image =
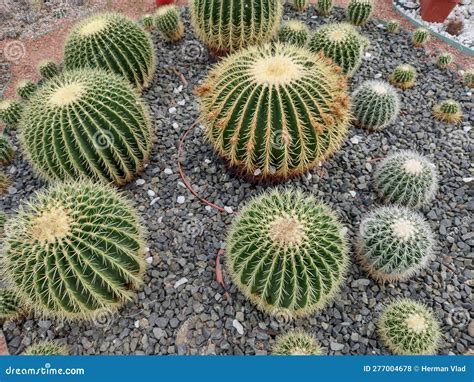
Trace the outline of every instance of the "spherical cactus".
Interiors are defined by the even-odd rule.
[[[84,175],[95,179],[122,185],[128,182],[143,169],[151,148],[151,129],[148,113],[145,106],[132,86],[121,77],[101,70],[83,69],[63,73],[46,83],[35,95],[28,104],[21,122],[21,140],[25,152],[40,174],[49,179],[77,178]]]
[[[333,7],[333,1],[331,0],[318,0],[316,4],[316,9],[318,14],[325,16],[331,15],[330,14]]]
[[[25,352],[22,353],[22,355],[29,356],[65,356],[69,354],[67,346],[58,344],[52,341],[42,341],[27,348]]]
[[[47,80],[52,78],[59,74],[59,69],[57,65],[54,61],[50,60],[45,60],[41,62],[40,62],[38,66],[38,70],[39,74],[43,77],[43,79]]]
[[[348,18],[352,24],[359,26],[365,24],[370,18],[373,12],[374,5],[372,0],[351,0],[347,8],[347,14]]]
[[[428,224],[421,215],[406,208],[393,206],[380,207],[371,212],[361,223],[357,245],[359,258],[362,265],[373,278],[381,282],[403,281],[410,278],[427,265],[433,254],[433,234]]]
[[[19,82],[16,88],[17,93],[22,99],[27,100],[34,94],[37,89],[37,84],[30,80],[24,80],[20,82]]]
[[[4,165],[8,165],[12,161],[14,154],[14,152],[11,144],[8,138],[4,134],[0,134],[0,164]]]
[[[272,39],[278,31],[283,8],[280,0],[192,0],[191,5],[191,21],[198,38],[213,51],[217,53],[224,53],[233,52],[248,46],[259,45]],[[216,9],[227,10],[233,10],[232,12],[224,11],[216,13]]]
[[[374,175],[374,184],[376,189],[382,198],[388,202],[414,208],[418,208],[429,203],[434,197],[438,188],[438,176],[435,166],[426,158],[413,151],[401,151],[388,156],[378,165]]]
[[[23,109],[22,105],[17,101],[9,99],[0,101],[0,120],[6,124],[10,126],[15,126],[20,119],[21,113]]]
[[[307,9],[309,5],[309,0],[292,0],[291,5],[294,9],[301,12],[307,10]]]
[[[21,304],[15,292],[11,289],[5,289],[1,288],[0,291],[0,319],[13,319],[19,316],[21,309]]]
[[[398,20],[394,19],[390,20],[389,20],[386,25],[387,31],[391,33],[398,33],[400,30],[400,24]]]
[[[16,217],[7,223],[5,249],[2,260],[7,279],[23,302],[39,313],[48,316],[73,319],[90,318],[105,311],[113,311],[132,296],[132,290],[141,284],[144,267],[142,230],[135,212],[127,200],[120,196],[112,187],[85,181],[59,183],[47,190],[38,192],[33,199],[20,208]]]
[[[306,316],[324,307],[339,289],[344,277],[348,262],[347,250],[341,226],[332,211],[327,207],[318,203],[312,195],[307,195],[295,189],[278,190],[274,189],[265,193],[248,203],[235,219],[228,237],[226,259],[228,272],[240,291],[261,310],[269,314],[289,318]]]
[[[272,348],[272,355],[297,356],[323,355],[323,350],[317,343],[314,336],[300,329],[296,329],[278,337],[277,338]]]
[[[149,35],[135,22],[119,14],[113,13],[106,13],[90,17],[78,24],[67,37],[64,50],[65,64],[66,69],[91,68],[101,68],[113,73],[116,73],[126,78],[133,84],[139,88],[148,85],[154,75],[155,67],[155,56],[154,47]]]
[[[10,177],[2,171],[0,171],[0,195],[4,194],[7,190],[9,186],[10,188],[11,181]]]
[[[402,299],[392,303],[386,307],[379,320],[378,327],[380,335],[389,350],[398,355],[431,355],[436,353],[441,339],[441,334],[439,324],[432,311],[422,304],[408,299]]]
[[[291,20],[284,24],[281,28],[278,34],[278,40],[283,43],[304,47],[308,41],[310,32],[308,27],[303,22],[296,20]]]
[[[179,40],[184,37],[184,26],[181,17],[180,11],[178,7],[174,5],[166,5],[158,8],[155,15],[155,24],[157,28],[160,32],[167,40],[171,42],[175,42]]]
[[[463,81],[464,85],[470,88],[474,88],[474,68],[471,68],[466,71],[465,72],[463,76]]]
[[[201,119],[205,125],[207,137],[219,154],[230,162],[231,166],[250,177],[284,179],[301,174],[315,166],[338,149],[346,134],[350,118],[350,101],[346,91],[346,82],[344,77],[338,74],[339,69],[323,57],[313,55],[305,49],[293,46],[277,44],[273,46],[253,47],[225,59],[213,69],[197,92],[201,97]]]
[[[355,118],[357,124],[361,127],[371,130],[380,130],[395,121],[399,112],[399,98],[397,92],[392,86],[385,82],[379,81],[367,81],[357,88],[353,96],[353,103],[352,112]]]
[[[437,65],[440,69],[444,69],[448,67],[453,61],[453,57],[450,53],[446,52],[442,52],[444,53],[439,54],[437,58]]]
[[[140,20],[140,24],[145,30],[150,31],[154,29],[155,25],[154,21],[154,17],[150,14],[145,14]]]
[[[415,47],[423,47],[430,39],[430,33],[427,29],[423,28],[418,28],[413,32],[412,37],[412,42]]]
[[[462,114],[461,105],[455,100],[450,99],[441,102],[434,107],[433,110],[434,116],[439,120],[443,122],[452,123],[459,123],[462,119]]]
[[[322,26],[318,29],[309,42],[309,49],[316,53],[321,52],[326,56],[334,61],[334,63],[340,66],[345,74],[349,76],[353,75],[360,65],[364,50],[368,43],[366,39],[358,33],[354,27],[346,23],[333,23]]]
[[[392,84],[393,85],[404,90],[413,87],[415,83],[417,77],[417,73],[415,68],[408,64],[404,64],[396,67],[394,71],[391,75],[389,79]]]

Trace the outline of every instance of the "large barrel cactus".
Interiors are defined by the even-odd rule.
[[[69,354],[67,346],[58,344],[58,343],[51,341],[42,341],[30,346],[26,350],[22,355],[29,356],[65,356]]]
[[[14,151],[10,141],[5,134],[0,134],[0,164],[3,165],[8,165],[12,160],[14,155]]]
[[[90,318],[106,310],[115,310],[125,301],[132,297],[132,290],[141,284],[145,265],[142,232],[137,215],[127,200],[120,196],[112,187],[87,181],[59,183],[47,190],[40,191],[25,205],[20,208],[16,217],[8,221],[6,230],[5,249],[2,260],[7,279],[23,302],[41,314],[72,319]]]
[[[125,184],[143,169],[151,148],[151,129],[147,109],[134,89],[126,80],[116,75],[99,70],[83,69],[64,73],[47,82],[32,98],[28,104],[21,122],[21,140],[27,155],[36,168],[45,178],[54,179],[77,178],[83,175],[119,185]]]
[[[138,24],[122,15],[114,13],[106,13],[93,16],[79,23],[70,33],[66,41],[64,55],[66,69],[91,68],[101,68],[113,73],[117,73],[128,79],[131,83],[140,88],[148,85],[154,75],[155,65],[155,54],[153,44],[149,36]]]
[[[13,319],[19,316],[22,310],[21,307],[21,303],[17,295],[14,290],[5,288],[1,288],[0,291],[0,319]]]
[[[338,149],[346,134],[350,118],[350,101],[346,91],[346,82],[344,77],[337,73],[341,70],[323,57],[313,55],[305,49],[293,46],[277,44],[273,46],[253,47],[227,58],[214,68],[197,92],[201,97],[201,114],[208,138],[218,153],[244,174],[251,177],[283,179],[300,174],[315,166]]]
[[[196,33],[200,40],[216,53],[222,53],[233,52],[245,47],[264,43],[270,40],[278,30],[282,13],[282,7],[281,0],[191,0],[191,20]]]
[[[325,306],[338,290],[343,280],[348,261],[347,249],[339,222],[331,210],[327,207],[318,203],[313,196],[293,189],[281,190],[276,189],[265,193],[250,202],[235,219],[228,237],[226,259],[228,272],[240,291],[251,301],[266,313],[287,318],[306,316]]]
[[[296,329],[278,337],[277,338],[272,348],[272,355],[297,356],[323,355],[323,350],[317,343],[315,337],[311,334],[300,329]]]

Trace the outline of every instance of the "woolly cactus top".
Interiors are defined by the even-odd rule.
[[[300,329],[296,329],[278,337],[277,338],[272,348],[272,353],[275,355],[306,356],[311,355],[322,355],[323,351],[320,346],[316,342],[314,336]]]

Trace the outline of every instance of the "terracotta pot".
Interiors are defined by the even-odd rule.
[[[165,5],[172,4],[176,1],[172,0],[156,0],[156,3],[157,7],[158,7]]]
[[[421,16],[423,20],[430,22],[444,22],[456,5],[460,4],[460,0],[420,0],[421,6]]]

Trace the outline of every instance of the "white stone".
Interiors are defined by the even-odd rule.
[[[175,107],[171,107],[170,109],[169,107],[169,113],[171,114],[175,114],[177,110]]]
[[[178,196],[177,201],[178,204],[184,204],[185,202],[185,197],[183,196]]]
[[[356,197],[357,193],[358,192],[353,191],[349,191],[349,193],[352,197]]]
[[[232,214],[233,212],[233,211],[232,207],[226,206],[225,205],[224,209],[227,213]]]
[[[468,183],[472,182],[473,180],[474,182],[474,177],[470,177],[466,178],[463,178],[463,182]]]
[[[145,260],[148,264],[152,264],[153,260],[153,258],[151,257],[146,258]]]
[[[182,100],[177,102],[178,105],[183,106],[186,104],[186,100],[184,99]]]
[[[166,175],[170,175],[174,173],[173,172],[172,169],[168,168],[165,168],[164,172]]]
[[[147,182],[143,179],[137,179],[135,183],[136,183],[137,186],[141,186],[145,184]]]
[[[155,198],[150,202],[150,206],[152,206],[161,198],[158,197],[156,198]]]
[[[254,176],[257,176],[261,174],[261,170],[260,169],[256,169],[254,173]]]
[[[232,325],[233,323],[233,326],[241,336],[242,335],[244,334],[244,329],[242,325],[238,320],[234,319]]]
[[[377,79],[381,78],[382,76],[382,74],[380,73],[376,73],[378,74],[375,74],[374,78]]]
[[[153,197],[157,194],[152,190],[148,190],[147,193],[150,197]]]
[[[185,277],[183,277],[174,284],[174,288],[176,289],[180,286],[188,282],[188,279]]]
[[[178,129],[179,128],[179,124],[177,122],[173,122],[172,126],[174,129]]]
[[[356,135],[357,136],[352,137],[351,139],[351,143],[356,144],[358,144],[360,141],[360,137]]]

